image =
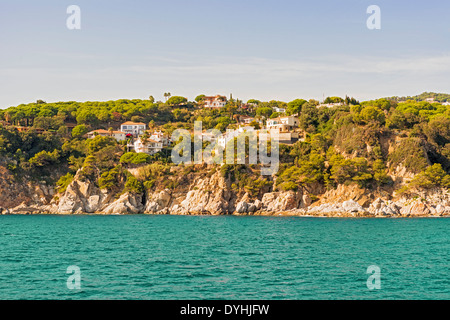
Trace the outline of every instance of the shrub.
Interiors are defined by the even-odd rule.
[[[60,178],[56,183],[57,187],[57,191],[60,193],[64,193],[69,185],[73,180],[74,176],[70,173],[68,173],[65,175],[60,177]]]
[[[126,183],[125,184],[125,191],[127,191],[136,194],[140,194],[144,192],[144,188],[141,182],[138,180],[133,176],[129,176]]]
[[[133,164],[137,164],[150,163],[151,161],[151,156],[145,153],[144,153],[127,152],[121,156],[120,161],[122,163]]]
[[[391,167],[395,168],[396,166],[401,164],[407,168],[410,172],[417,173],[425,169],[428,165],[428,164],[425,152],[419,139],[415,138],[408,138],[401,141],[396,147],[394,151],[390,154],[388,159]]]

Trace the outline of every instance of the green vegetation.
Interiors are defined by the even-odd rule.
[[[301,134],[306,138],[291,145],[280,145],[280,167],[276,177],[261,177],[257,168],[247,165],[223,165],[220,169],[221,174],[230,180],[236,192],[247,192],[252,196],[257,196],[260,192],[272,190],[293,191],[318,185],[329,188],[354,183],[367,188],[380,188],[392,186],[391,176],[403,170],[417,175],[406,188],[410,190],[420,188],[449,187],[450,157],[450,106],[437,102],[449,101],[450,95],[427,93],[414,97],[400,98],[396,97],[360,102],[352,98],[329,97],[323,102],[337,105],[329,107],[321,106],[318,101],[298,98],[288,102],[275,100],[265,101],[250,99],[244,107],[239,99],[229,99],[224,108],[202,108],[203,94],[198,95],[192,102],[183,97],[165,93],[166,102],[156,101],[151,95],[148,100],[135,99],[100,102],[64,102],[48,103],[41,101],[0,110],[0,164],[6,167],[18,179],[38,181],[46,180],[57,186],[59,192],[63,192],[78,172],[80,179],[94,182],[102,189],[140,193],[149,190],[164,188],[175,189],[191,174],[192,167],[184,167],[182,176],[175,176],[170,168],[170,148],[152,156],[143,153],[127,152],[126,141],[118,142],[112,137],[96,136],[92,139],[86,139],[86,133],[94,129],[118,130],[121,123],[128,121],[145,122],[151,130],[158,129],[169,135],[176,129],[181,128],[192,131],[194,121],[202,121],[203,129],[217,129],[221,131],[238,127],[240,116],[250,116],[257,119],[249,124],[257,129],[265,125],[267,119],[284,115],[277,108],[285,109],[287,115],[297,115]],[[127,169],[139,171],[137,177],[131,176]],[[435,101],[424,101],[432,97]]]
[[[121,156],[120,161],[121,163],[132,164],[137,164],[150,163],[151,157],[150,155],[143,153],[127,152]]]
[[[437,187],[441,187],[450,188],[450,175],[445,172],[440,164],[435,164],[428,167],[417,175],[405,186],[399,190],[400,193],[404,193],[410,191],[414,189],[429,189]]]

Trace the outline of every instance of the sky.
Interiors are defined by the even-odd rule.
[[[326,96],[351,96],[363,101],[381,97],[415,95],[427,91],[450,93],[450,87],[450,1],[436,0],[421,1],[393,0],[171,0],[158,1],[146,0],[52,0],[0,0],[0,108],[33,102],[39,99],[49,102],[64,101],[105,101],[119,99],[146,99],[152,94],[156,100],[164,100],[164,92],[187,97],[191,101],[199,94],[232,96],[245,101],[249,99],[290,101],[297,98],[322,100]],[[369,5],[378,5],[381,11],[381,30],[369,30],[366,22],[371,15],[366,12]],[[66,12],[70,4],[80,7],[80,30],[70,30],[65,23],[71,15]]]

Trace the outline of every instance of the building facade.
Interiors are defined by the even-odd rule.
[[[284,117],[280,117],[272,119],[268,119],[267,122],[267,129],[277,129],[281,132],[282,131],[288,131],[298,127],[299,123],[299,121],[297,117],[293,116],[286,116]]]
[[[138,136],[144,133],[146,129],[146,125],[145,123],[133,122],[129,121],[122,124],[121,125],[120,131],[124,132],[126,134],[131,134],[135,136]]]
[[[126,133],[121,131],[111,131],[102,129],[98,129],[90,132],[87,134],[89,139],[96,138],[94,137],[98,135],[103,136],[109,136],[114,138],[118,141],[122,141],[126,139]]]
[[[204,106],[204,107],[211,108],[221,108],[225,106],[227,102],[227,100],[225,96],[217,95],[215,96],[206,96],[203,98]]]

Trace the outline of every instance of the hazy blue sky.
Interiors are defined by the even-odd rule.
[[[412,95],[427,91],[450,92],[450,1],[439,0],[417,1],[395,0],[386,1],[342,0],[289,1],[285,0],[207,0],[122,1],[114,0],[64,1],[0,0],[0,108],[42,99],[48,102],[72,100],[109,100],[121,98],[147,98],[150,94],[162,101],[164,92],[185,96],[192,100],[197,94],[230,94],[244,100],[255,98],[262,100],[278,99],[288,101],[298,97],[322,99],[323,95],[353,96],[361,100],[392,95]],[[81,30],[70,30],[66,28],[67,7],[73,4],[81,7]],[[369,30],[366,26],[368,5],[378,5],[381,9],[381,30]]]

